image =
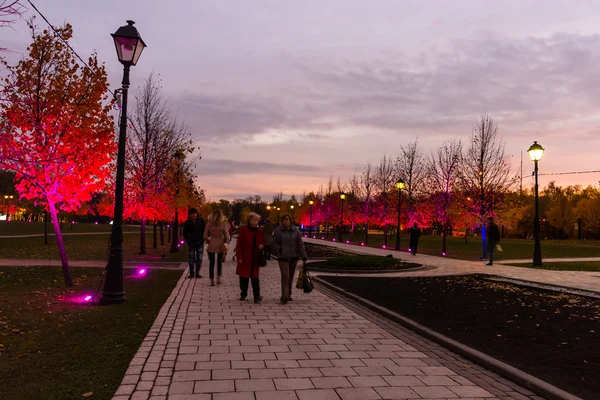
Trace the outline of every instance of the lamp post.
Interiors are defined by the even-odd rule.
[[[295,206],[293,205],[290,206],[291,211],[291,215],[292,221],[291,220],[292,224],[294,220],[294,210]]]
[[[279,207],[277,207],[277,220],[279,224],[280,222],[280,212],[281,208]]]
[[[309,202],[309,236],[312,237],[312,210],[314,202],[315,201],[311,200]]]
[[[538,182],[538,163],[541,159],[545,149],[534,140],[534,144],[528,149],[529,158],[534,162],[535,188],[535,206],[534,229],[534,238],[535,242],[534,245],[533,266],[542,266],[542,259],[540,238],[539,203],[539,198],[538,193],[539,189]]]
[[[105,305],[125,302],[125,293],[123,285],[123,208],[126,140],[127,120],[127,96],[130,83],[129,78],[130,67],[136,65],[143,50],[146,46],[135,26],[133,21],[128,20],[126,25],[121,27],[112,35],[115,45],[119,61],[123,64],[124,69],[121,92],[122,98],[117,159],[117,169],[115,195],[114,218],[111,236],[111,240],[104,287],[100,303]]]
[[[401,218],[401,193],[405,186],[405,182],[401,179],[399,179],[396,183],[396,187],[398,190],[398,201],[397,220],[396,241],[395,246],[395,250],[397,251],[401,250],[400,241]]]
[[[344,200],[346,199],[346,195],[343,193],[340,194],[341,204],[341,212],[340,225],[338,235],[338,240],[341,244],[343,241],[343,224],[344,204]]]
[[[178,210],[178,199],[180,191],[180,185],[179,181],[180,173],[181,159],[183,158],[183,154],[181,151],[177,151],[173,157],[176,161],[177,165],[176,186],[175,209],[175,218],[173,224],[171,245],[170,252],[172,253],[179,252],[179,233]]]

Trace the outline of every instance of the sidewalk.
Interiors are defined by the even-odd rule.
[[[0,267],[12,266],[25,267],[47,266],[48,267],[59,267],[62,265],[60,260],[36,259],[0,259]],[[183,263],[175,261],[124,261],[124,267],[137,267],[142,266],[157,269],[183,269],[187,267],[187,263]],[[105,260],[69,260],[69,267],[79,267],[102,268],[106,267],[107,261]]]
[[[497,262],[492,266],[485,266],[485,262],[460,260],[419,254],[413,256],[406,252],[399,252],[392,250],[358,246],[305,238],[304,242],[328,246],[363,254],[386,256],[392,253],[395,258],[411,262],[419,263],[429,268],[411,272],[385,273],[380,276],[392,277],[399,276],[405,277],[426,276],[439,276],[469,274],[475,273],[493,275],[542,283],[592,291],[600,293],[600,272],[574,271],[560,271],[508,266],[502,264],[519,260]],[[380,274],[369,274],[371,278]],[[573,260],[569,258],[559,260],[568,261]],[[356,273],[351,276],[362,276]],[[583,260],[596,261],[588,258]],[[325,273],[319,273],[323,275],[332,275]]]
[[[280,275],[276,262],[272,261],[261,272],[263,304],[257,305],[250,301],[239,301],[238,281],[233,263],[229,261],[224,264],[224,285],[209,287],[207,266],[203,266],[204,279],[186,279],[184,273],[177,286],[161,310],[154,324],[133,360],[113,400],[145,399],[165,400],[353,400],[422,398],[433,399],[519,399],[542,400],[526,390],[470,363],[411,332],[401,329],[387,329],[390,323],[367,318],[351,307],[317,289],[307,296],[294,288],[294,301],[280,306]]]

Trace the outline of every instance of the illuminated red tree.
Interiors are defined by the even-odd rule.
[[[72,27],[68,24],[57,30],[56,34],[45,31],[41,34],[31,27],[33,42],[28,48],[29,54],[15,66],[4,65],[9,72],[3,83],[2,93],[4,101],[0,104],[0,167],[15,172],[16,188],[21,197],[32,200],[48,209],[55,232],[66,286],[73,285],[58,218],[58,211],[76,211],[83,202],[90,200],[91,193],[101,190],[111,171],[110,163],[116,150],[113,119],[110,115],[110,104],[106,95],[108,87],[104,66],[99,64],[95,54],[88,59],[88,67],[82,67],[76,60],[65,43],[72,37]]]

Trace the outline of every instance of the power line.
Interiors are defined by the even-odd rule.
[[[583,174],[600,173],[600,170],[597,170],[593,171],[586,171],[568,172],[564,172],[550,173],[538,174],[539,176],[558,175],[568,175]]]

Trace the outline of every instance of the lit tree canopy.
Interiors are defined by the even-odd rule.
[[[70,286],[69,270],[57,216],[58,210],[75,211],[84,202],[90,199],[92,193],[101,189],[111,172],[111,163],[116,148],[113,119],[110,113],[111,105],[107,98],[108,83],[104,66],[99,63],[95,54],[88,59],[88,67],[81,66],[65,44],[74,35],[71,26],[67,24],[55,33],[45,30],[40,34],[31,26],[33,42],[28,48],[28,55],[15,66],[4,64],[9,73],[2,86],[3,101],[0,105],[0,167],[16,173],[16,188],[22,197],[44,204],[50,214],[57,238],[66,284]]]

